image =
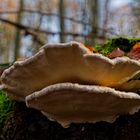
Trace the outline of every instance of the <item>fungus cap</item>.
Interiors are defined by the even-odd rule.
[[[83,44],[76,42],[69,42],[71,43],[55,44],[48,44],[43,47],[39,52],[30,58],[26,59],[27,60],[17,62],[12,66],[4,71],[1,77],[3,86],[7,91],[9,96],[16,100],[24,101],[25,97],[36,91],[40,90],[45,87],[54,84],[66,82],[76,83],[89,85],[98,85],[112,87],[121,90],[130,91],[134,91],[140,89],[140,79],[139,81],[140,73],[140,62],[124,57],[120,58],[116,58],[112,60],[100,54],[94,54],[87,49]]]

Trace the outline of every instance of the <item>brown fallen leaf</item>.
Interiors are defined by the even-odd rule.
[[[131,58],[136,60],[140,60],[140,43],[137,43],[137,45],[136,43],[128,54],[127,56]]]
[[[118,48],[117,48],[113,50],[108,56],[110,59],[118,57],[121,57],[125,55],[125,52]]]

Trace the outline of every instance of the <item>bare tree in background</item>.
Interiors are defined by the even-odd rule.
[[[35,53],[39,50],[40,46],[39,42],[35,40],[38,38],[41,40],[39,41],[45,42],[44,39],[44,38],[41,33],[34,33],[38,36],[31,37],[33,38],[32,46],[31,46],[33,49],[32,48],[33,52],[34,53]],[[39,17],[37,23],[36,21],[36,25],[35,25],[37,30],[41,30],[40,29],[43,19],[43,15],[41,14],[39,14]],[[44,0],[39,0],[36,8],[38,12],[39,11],[43,11],[43,8]]]
[[[102,36],[106,37],[106,32],[108,23],[109,13],[109,8],[110,0],[105,0],[105,7],[104,18],[103,29],[104,29],[102,33]]]
[[[90,2],[92,15],[92,29],[95,35],[97,35],[98,31],[97,26],[98,28],[98,0],[94,0]]]
[[[59,16],[60,26],[60,31],[63,33],[64,33],[65,29],[65,22],[64,15],[65,11],[64,0],[59,0],[59,10],[60,18]],[[64,37],[62,33],[61,35],[60,33],[60,42],[65,42],[65,38]]]
[[[135,5],[134,6],[132,9],[134,17],[135,17],[137,23],[138,29],[137,30],[140,30],[140,1],[138,0],[134,0]],[[138,31],[136,31],[136,32],[137,32]]]
[[[21,33],[19,28],[16,28],[15,38],[15,42],[14,55],[14,61],[16,61],[20,54],[19,55],[20,51],[20,47],[21,43],[20,45],[21,37]],[[22,13],[24,6],[24,0],[20,0],[19,3],[19,11],[17,17],[17,23],[19,23],[20,24],[22,20]]]
[[[94,43],[94,39],[97,37],[98,33],[98,0],[88,0],[88,4],[90,11],[90,15],[91,19],[90,17],[91,23],[92,33],[93,37],[93,41]]]

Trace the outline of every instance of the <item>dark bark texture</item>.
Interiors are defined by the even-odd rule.
[[[121,116],[113,123],[101,122],[94,124],[87,123],[83,124],[71,124],[69,128],[64,128],[59,124],[56,122],[49,121],[47,118],[42,115],[39,111],[32,109],[27,108],[24,103],[16,103],[11,116],[7,121],[1,133],[0,134],[0,140],[140,140],[140,110],[139,112],[134,114],[135,115],[129,115]]]

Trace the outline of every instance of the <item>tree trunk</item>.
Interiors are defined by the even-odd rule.
[[[106,37],[106,34],[108,22],[109,16],[108,18],[109,14],[108,16],[109,12],[109,8],[110,0],[106,0],[105,2],[105,6],[104,9],[105,7],[104,11],[105,9],[104,18],[103,29],[102,36],[105,37]]]
[[[18,28],[16,28],[15,38],[15,42],[14,55],[14,61],[16,61],[19,56],[20,46],[21,35],[20,34],[20,29]],[[24,4],[24,0],[20,0],[19,3],[19,10],[17,18],[17,23],[19,23],[20,25],[22,18],[22,12]]]
[[[94,44],[96,37],[97,39],[98,31],[98,15],[99,17],[98,13],[99,15],[98,8],[99,10],[98,5],[98,0],[88,0],[88,6],[90,10],[90,15],[91,19],[90,17],[91,21],[90,20],[91,24],[91,28],[92,28],[91,32],[93,41],[90,43]]]
[[[45,44],[45,41],[42,41],[43,40],[44,39],[40,39],[42,37],[40,37],[42,34],[36,32],[37,36],[35,36],[34,35],[32,44],[31,48],[33,48],[33,52],[32,50],[33,54],[34,54],[38,52],[41,44],[36,40],[36,38],[40,38],[38,39],[41,40],[42,44],[43,43],[42,45]],[[40,13],[38,21],[36,24],[36,27],[34,27],[38,30],[40,30],[40,27],[42,23],[43,17],[42,13],[41,15]],[[43,11],[43,1],[40,0],[39,2],[38,0],[37,11]]]
[[[64,0],[59,0],[59,11],[60,17],[59,22],[60,20],[60,33],[61,31],[60,36],[60,41],[61,43],[65,42],[65,38],[64,38],[63,34],[65,30],[65,24],[64,17],[65,9],[64,4]],[[62,34],[61,35],[61,33],[62,33]]]
[[[39,112],[39,111],[32,109],[27,108],[25,104],[23,103],[16,103],[15,107],[11,116],[6,123],[1,134],[0,140],[140,140],[140,110],[139,112],[134,114],[135,115],[129,115],[121,116],[113,123],[101,122],[93,124],[89,123],[81,124],[71,124],[69,128],[64,128],[59,124],[56,122],[50,121]]]

